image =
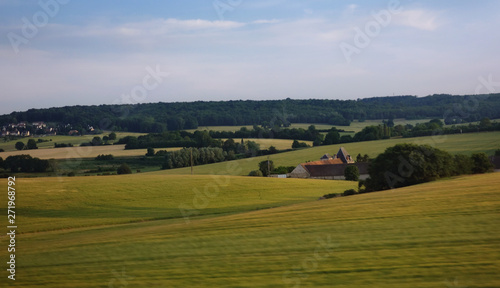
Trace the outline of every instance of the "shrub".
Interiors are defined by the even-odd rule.
[[[98,136],[96,136],[92,139],[91,144],[93,146],[101,146],[103,143],[102,139]]]
[[[477,154],[472,154],[471,157],[473,163],[472,172],[475,174],[491,172],[493,170],[494,166],[488,158],[488,156],[484,153],[475,153]]]
[[[272,146],[271,145],[268,149],[269,154],[274,154],[278,153],[278,149],[277,151],[276,147]]]
[[[155,156],[155,152],[154,148],[148,147],[147,150],[147,154],[146,152],[145,156]]]
[[[472,158],[466,155],[455,155],[454,158],[454,171],[456,175],[471,174],[472,174],[472,170],[474,165]]]
[[[366,180],[366,191],[378,191],[418,184],[435,180],[444,177],[448,177],[454,175],[454,160],[453,156],[446,152],[432,147],[428,145],[404,144],[399,144],[388,148],[371,162],[369,169],[370,178]]]
[[[117,170],[117,174],[119,175],[128,174],[132,174],[131,168],[125,163],[121,164],[120,166]]]
[[[1,148],[0,147],[0,152],[5,152],[5,150]]]
[[[336,193],[329,193],[331,194],[326,194],[322,196],[322,198],[327,199],[339,197],[338,196]]]
[[[306,148],[310,146],[308,144],[304,142],[300,142],[296,140],[294,140],[292,144],[292,149]]]
[[[27,143],[27,149],[30,150],[38,149],[36,141],[33,139],[29,139]]]
[[[280,166],[272,170],[272,174],[285,174],[290,173],[297,167],[293,166]]]
[[[10,156],[5,159],[4,163],[4,167],[14,173],[19,171],[27,173],[36,172],[46,172],[50,168],[50,164],[48,160],[43,160],[38,158],[34,158],[29,155],[17,155],[15,156]]]
[[[346,167],[344,171],[345,180],[352,181],[358,181],[359,179],[359,171],[358,167],[353,165],[350,165]]]
[[[74,172],[70,172],[66,175],[69,177],[73,177],[76,176],[76,173]]]
[[[263,176],[267,176],[271,173],[269,172],[274,170],[274,164],[272,160],[266,160],[259,163],[259,169],[261,172]]]
[[[358,192],[357,191],[353,189],[348,189],[350,190],[345,190],[342,195],[343,196],[349,196],[358,194]]]
[[[62,143],[58,144],[60,143],[54,143],[54,148],[60,148],[73,147],[73,144],[69,143],[68,144]]]
[[[15,147],[17,150],[23,150],[25,148],[25,144],[23,142],[19,141],[20,142],[16,142]]]
[[[263,175],[261,171],[259,170],[255,170],[251,171],[248,175],[249,176],[258,177],[262,177]]]
[[[114,160],[114,156],[111,154],[106,155],[102,154],[103,155],[99,155],[94,159],[100,161],[105,161]]]

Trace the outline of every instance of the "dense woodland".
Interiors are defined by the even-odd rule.
[[[491,94],[487,95],[458,96],[446,95],[435,95],[424,97],[409,96],[381,97],[352,100],[319,100],[315,99],[301,100],[235,101],[176,103],[157,103],[130,105],[77,106],[43,109],[33,109],[23,112],[15,112],[0,117],[0,125],[7,125],[11,123],[42,121],[56,124],[60,135],[75,129],[85,133],[91,127],[102,130],[154,133],[196,128],[203,126],[259,125],[265,127],[286,127],[293,123],[326,123],[336,125],[348,125],[355,119],[363,120],[376,119],[391,119],[398,118],[415,119],[434,118],[445,119],[446,124],[458,124],[464,122],[478,121],[485,117],[492,119],[500,118],[500,94]]]

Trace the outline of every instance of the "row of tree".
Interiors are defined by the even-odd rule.
[[[201,126],[261,125],[265,127],[287,127],[292,123],[326,123],[334,125],[348,125],[353,120],[401,118],[411,119],[444,118],[447,124],[457,124],[478,121],[484,117],[493,119],[500,118],[500,94],[455,96],[449,95],[434,95],[420,98],[415,96],[382,97],[352,100],[321,100],[315,99],[303,100],[235,101],[176,103],[157,103],[130,105],[77,106],[43,109],[33,109],[23,112],[14,112],[8,115],[0,116],[0,126],[23,121],[29,122],[40,121],[57,123],[58,133],[63,134],[75,129],[81,132],[92,127],[98,130],[108,130],[153,133],[197,128]]]
[[[49,160],[43,160],[38,158],[34,158],[29,155],[17,155],[15,156],[10,156],[3,160],[0,156],[0,168],[4,169],[9,170],[13,173],[20,172],[28,173],[37,172],[44,172],[48,171],[51,167]]]
[[[165,157],[165,162],[162,167],[162,169],[169,169],[187,167],[193,165],[193,166],[207,164],[220,162],[228,160],[228,154],[220,148],[204,147],[206,148],[186,148],[176,151],[170,152],[169,151]]]

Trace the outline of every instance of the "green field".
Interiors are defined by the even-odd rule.
[[[143,156],[147,153],[147,149],[137,149],[125,150],[125,145],[116,145],[94,146],[77,147],[53,148],[53,143],[50,148],[42,148],[34,150],[25,150],[19,151],[15,150],[4,152],[0,152],[0,156],[4,159],[10,156],[26,154],[42,159],[66,159],[89,158],[94,158],[99,155],[104,154],[111,154],[116,157],[122,157]],[[253,141],[259,144],[261,149],[267,149],[271,146],[273,146],[279,150],[291,149],[293,140],[283,139],[254,139],[250,138],[245,140]],[[174,147],[172,148],[156,148],[155,151],[162,150],[173,151],[183,149],[179,147]],[[300,141],[308,144],[308,145],[312,146],[312,141]]]
[[[272,146],[279,150],[283,150],[292,149],[292,145],[294,140],[286,139],[275,139],[255,138],[246,138],[243,140],[247,141],[251,141],[255,142],[260,145],[260,149],[265,150],[263,149],[268,149]],[[313,146],[313,141],[304,141],[300,140],[299,142],[308,144],[309,146]],[[238,139],[235,139],[235,142],[238,142]],[[220,139],[224,141],[228,139]]]
[[[209,176],[164,176],[142,175],[88,178],[17,179],[17,220],[18,230],[16,251],[17,279],[9,287],[319,287],[393,287],[402,288],[425,287],[500,287],[500,213],[500,177],[496,174],[462,177],[389,191],[318,201],[314,200],[323,193],[344,189],[349,182],[310,180],[229,177],[220,182]],[[201,217],[191,217],[188,224],[180,217],[178,204],[193,205],[194,189],[202,190],[207,183],[213,183],[221,190],[210,190],[207,204],[199,204]],[[6,249],[0,249],[0,259],[8,259]],[[7,245],[6,236],[0,236],[2,245]],[[1,197],[0,206],[6,207],[5,197]],[[0,186],[6,187],[6,180],[1,179]],[[4,282],[8,273],[3,269]]]
[[[295,166],[304,162],[317,160],[326,153],[332,155],[336,153],[341,146],[345,147],[352,157],[356,157],[357,153],[367,154],[372,158],[383,152],[387,148],[400,143],[404,143],[427,144],[454,154],[465,154],[469,155],[473,153],[485,152],[489,155],[493,155],[494,151],[500,148],[500,132],[484,132],[482,133],[476,133],[460,134],[411,138],[403,138],[362,142],[339,144],[327,146],[322,146],[271,155],[269,159],[273,160],[275,166]],[[196,167],[194,168],[195,174],[210,174],[221,173],[229,175],[248,175],[249,172],[258,168],[258,163],[267,159],[267,156],[264,156],[233,161],[238,169],[227,169],[228,162],[218,163]],[[190,168],[182,168],[156,172],[161,174],[165,173],[172,174],[190,174]]]
[[[312,123],[294,123],[288,128],[301,128],[307,130],[310,125],[315,125],[316,129],[321,130],[327,130],[333,127],[347,131],[354,132],[359,132],[364,128],[371,125],[378,125],[382,124],[382,119],[378,120],[367,120],[363,122],[360,122],[356,120],[352,122],[350,126],[342,126],[326,124],[318,123],[310,124]],[[244,125],[240,126],[205,126],[194,129],[187,130],[185,131],[193,132],[198,130],[203,131],[203,130],[210,131],[225,131],[232,132],[239,131],[243,127],[244,127],[250,130],[253,129],[253,125]],[[409,120],[403,119],[394,119],[395,125],[401,124],[402,125],[409,124],[414,125],[418,123],[423,123],[428,122],[432,119]]]
[[[55,148],[50,148],[31,150],[0,152],[0,157],[5,159],[9,156],[27,154],[42,159],[71,159],[94,158],[102,154],[111,154],[116,157],[122,157],[143,156],[147,153],[147,149],[137,149],[125,150],[125,145],[107,145],[103,146],[93,146],[77,147]],[[157,148],[156,150],[161,150],[174,151],[182,148]]]
[[[83,143],[87,143],[91,141],[93,137],[98,136],[102,138],[104,136],[109,135],[109,133],[102,134],[95,135],[73,136],[68,136],[60,135],[52,136],[36,137],[30,138],[30,137],[4,142],[3,139],[0,142],[0,148],[6,151],[16,151],[15,147],[15,143],[19,141],[23,142],[25,145],[29,139],[34,139],[38,142],[38,139],[47,140],[47,142],[37,143],[38,149],[50,148],[54,148],[54,143],[58,143],[73,144],[74,146],[78,146]],[[126,136],[137,136],[144,135],[144,133],[119,132],[115,132],[118,139],[122,138]]]

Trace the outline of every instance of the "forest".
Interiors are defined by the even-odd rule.
[[[71,106],[57,108],[35,109],[0,116],[0,126],[12,123],[42,121],[55,124],[58,129],[58,134],[66,134],[75,129],[84,134],[91,127],[96,129],[105,130],[151,133],[158,133],[188,129],[194,129],[200,126],[217,126],[258,125],[264,127],[287,127],[292,123],[322,123],[336,125],[349,125],[353,120],[392,119],[398,118],[415,119],[433,118],[444,119],[446,124],[459,124],[463,122],[479,121],[485,117],[492,119],[500,118],[500,94],[459,96],[447,95],[433,95],[425,97],[407,96],[379,97],[351,100],[321,100],[317,99],[301,100],[268,100],[258,101],[244,100],[229,101],[158,103],[127,105]]]

